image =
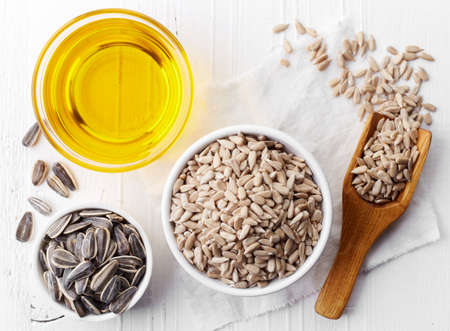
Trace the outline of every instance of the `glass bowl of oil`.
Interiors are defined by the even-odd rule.
[[[84,14],[70,21],[56,32],[46,44],[38,59],[32,81],[32,99],[37,118],[49,142],[67,158],[84,167],[105,172],[119,172],[139,168],[157,159],[172,145],[182,132],[190,113],[193,93],[193,79],[187,56],[181,45],[171,32],[155,20],[140,13],[122,9],[103,9]]]

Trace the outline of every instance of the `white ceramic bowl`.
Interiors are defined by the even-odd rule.
[[[328,183],[318,163],[311,153],[306,150],[301,144],[288,135],[280,131],[266,127],[250,125],[239,125],[230,127],[223,128],[210,133],[198,140],[183,153],[172,168],[168,178],[163,192],[161,209],[163,228],[167,243],[172,253],[178,262],[188,274],[201,283],[206,286],[217,291],[232,295],[241,296],[256,296],[263,295],[275,292],[285,288],[301,278],[317,261],[322,253],[328,239],[331,227],[332,219],[332,203]],[[317,244],[314,248],[312,254],[307,258],[305,263],[297,269],[295,273],[290,276],[283,279],[276,279],[270,282],[266,287],[262,288],[255,287],[246,289],[240,289],[231,287],[223,283],[219,280],[212,279],[207,276],[189,263],[182,253],[178,250],[172,228],[169,220],[172,190],[173,185],[179,174],[191,158],[202,150],[209,144],[220,138],[223,138],[240,132],[255,135],[264,135],[270,139],[280,142],[285,146],[286,150],[304,158],[313,173],[315,181],[320,188],[323,196],[322,208],[323,212],[323,227]]]
[[[62,303],[57,302],[52,299],[42,276],[42,270],[40,266],[38,255],[40,249],[42,245],[42,239],[44,238],[48,228],[54,221],[66,214],[82,209],[104,209],[109,210],[123,217],[138,230],[144,244],[146,253],[146,272],[138,287],[138,289],[131,301],[127,309],[131,309],[140,299],[148,286],[152,272],[153,260],[151,247],[147,236],[144,230],[136,220],[126,212],[120,209],[101,203],[86,203],[72,206],[54,215],[46,227],[40,232],[36,238],[36,242],[33,251],[34,256],[33,261],[33,273],[39,294],[42,297],[48,297],[49,302],[55,310],[59,311],[66,316],[74,319],[86,321],[104,321],[119,316],[111,312],[98,315],[89,314],[84,317],[80,318],[76,313],[69,309]]]

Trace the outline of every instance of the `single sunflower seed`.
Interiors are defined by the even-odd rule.
[[[70,222],[72,218],[72,214],[68,214],[61,217],[51,224],[47,231],[47,236],[53,239],[61,235]]]
[[[30,238],[32,233],[33,227],[33,217],[31,213],[32,212],[26,212],[19,221],[16,232],[16,239],[19,241],[23,242],[27,242]]]
[[[68,198],[70,194],[69,190],[59,178],[54,174],[50,174],[47,179],[47,183],[50,188],[60,195],[66,198]]]
[[[117,270],[119,266],[119,262],[117,261],[112,260],[102,268],[98,271],[91,277],[90,288],[94,291],[98,291],[102,289],[109,280],[113,277]]]
[[[35,145],[38,141],[40,137],[41,133],[41,131],[40,127],[37,122],[30,127],[30,128],[26,133],[22,140],[22,145],[26,147],[30,147]]]
[[[56,162],[52,168],[52,169],[54,173],[66,187],[72,191],[78,189],[78,184],[75,178],[72,173],[65,165],[60,162]]]
[[[46,162],[38,159],[34,165],[32,173],[32,184],[35,186],[41,185],[46,178],[48,173],[49,168]]]
[[[88,261],[82,261],[71,271],[67,278],[67,282],[70,283],[79,279],[82,279],[88,277],[93,274],[95,270],[95,266],[92,262]]]
[[[28,201],[33,208],[37,211],[43,215],[47,216],[51,214],[52,210],[51,206],[47,203],[40,199],[36,197],[31,197],[27,199],[29,200]]]
[[[116,314],[120,314],[124,312],[128,307],[134,295],[137,291],[137,287],[133,286],[132,286],[122,292],[110,305],[110,311],[111,311]]]
[[[108,281],[101,292],[100,296],[100,300],[105,303],[108,304],[112,302],[117,296],[120,293],[121,281],[118,275],[115,275]]]
[[[137,235],[135,233],[131,233],[128,238],[131,254],[144,260],[146,258],[145,249],[144,245]]]

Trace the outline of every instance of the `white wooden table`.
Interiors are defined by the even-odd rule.
[[[14,237],[17,220],[28,207],[25,200],[31,193],[51,197],[56,208],[66,203],[44,188],[32,189],[30,182],[30,170],[35,159],[56,160],[62,158],[43,140],[34,150],[26,150],[19,144],[23,134],[33,121],[30,93],[30,82],[35,60],[43,44],[55,30],[68,20],[88,10],[109,7],[121,7],[138,10],[159,20],[177,35],[188,52],[197,84],[222,81],[233,78],[255,65],[270,51],[275,41],[270,31],[273,24],[298,17],[302,22],[316,26],[347,16],[351,17],[356,30],[362,29],[375,35],[380,45],[392,45],[418,44],[430,51],[438,61],[430,66],[431,82],[425,86],[424,96],[440,108],[434,117],[432,150],[424,172],[434,188],[430,193],[439,216],[439,224],[442,238],[439,242],[402,257],[360,277],[345,315],[339,321],[329,321],[314,314],[315,295],[289,308],[225,327],[229,330],[450,330],[450,242],[449,203],[450,129],[449,102],[450,45],[448,37],[450,30],[450,5],[443,1],[341,0],[337,1],[217,0],[204,1],[162,0],[39,0],[1,0],[0,5],[0,136],[2,154],[0,168],[2,223],[0,255],[0,313],[2,330],[145,330],[194,330],[195,326],[181,325],[180,320],[185,313],[183,292],[175,289],[166,296],[162,295],[164,275],[156,274],[152,284],[156,300],[142,304],[146,309],[131,310],[122,317],[103,323],[76,323],[65,318],[46,323],[31,321],[58,316],[32,306],[30,244],[17,244]],[[150,207],[142,197],[145,189],[138,177],[143,173],[151,176],[151,166],[136,172],[111,175],[96,173],[73,166],[84,188],[72,201],[87,201],[91,199],[114,202],[144,219]],[[153,236],[154,223],[158,220],[150,220],[144,227]],[[37,217],[36,221],[38,229],[49,220]]]

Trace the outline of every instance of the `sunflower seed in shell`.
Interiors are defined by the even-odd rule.
[[[83,258],[82,251],[82,246],[84,239],[85,235],[81,232],[77,234],[74,251],[74,253],[77,257],[81,259]]]
[[[32,233],[33,227],[33,217],[31,213],[32,212],[26,212],[19,221],[16,232],[16,239],[19,241],[23,242],[27,242],[30,238]]]
[[[50,271],[46,271],[43,276],[46,281],[47,285],[47,287],[50,293],[52,298],[56,301],[59,301],[60,296],[60,292],[59,288],[55,275]]]
[[[51,257],[53,253],[57,247],[57,245],[55,241],[51,241],[53,242],[50,242],[47,248],[46,255],[47,268],[57,277],[58,277],[62,276],[63,272],[63,270],[59,268],[56,267],[51,261]]]
[[[110,241],[110,244],[103,263],[107,262],[116,254],[117,250],[117,246],[116,242],[112,241]]]
[[[87,209],[80,211],[78,214],[82,217],[86,218],[86,217],[105,216],[112,213],[110,211],[102,209]]]
[[[140,282],[145,274],[146,270],[146,266],[144,264],[142,267],[138,269],[133,278],[131,284],[133,286],[137,286]]]
[[[72,214],[67,214],[58,219],[50,225],[50,226],[47,231],[47,236],[53,239],[61,235],[70,222],[72,217]]]
[[[92,262],[88,261],[83,261],[74,268],[69,275],[68,274],[67,281],[68,283],[81,279],[88,277],[95,271],[95,266]]]
[[[112,221],[114,223],[120,223],[124,221],[124,218],[121,216],[114,213],[111,213],[105,216]]]
[[[137,287],[133,286],[131,286],[120,294],[110,305],[110,309],[113,313],[118,314],[122,313],[126,310],[134,295],[137,291]]]
[[[86,296],[81,296],[80,299],[86,309],[90,312],[96,315],[100,315],[101,313],[100,309],[97,306],[93,299],[90,298]]]
[[[142,259],[143,261],[146,257],[145,250],[145,248],[143,244],[136,234],[132,233],[131,233],[128,238],[129,243],[131,252],[131,254]]]
[[[74,268],[66,268],[65,270],[64,268],[62,279],[62,283],[66,288],[70,288],[72,285],[72,283],[68,283],[67,280],[68,275],[70,274],[73,269]]]
[[[110,242],[110,233],[108,229],[104,228],[98,228],[95,230],[95,234],[97,243],[97,254],[96,258],[98,263],[101,264],[104,262],[107,253],[109,248]]]
[[[116,256],[111,259],[113,261],[117,261],[122,268],[135,269],[143,265],[143,260],[140,258],[135,256],[129,255],[124,255],[120,256]]]
[[[73,301],[77,299],[78,297],[74,290],[70,289],[65,283],[69,284],[72,282],[69,282],[67,276],[64,282],[63,278],[56,278],[58,285],[59,289],[63,295],[65,297],[71,301]]]
[[[47,216],[51,214],[52,210],[51,206],[47,203],[40,199],[36,197],[31,197],[27,199],[29,200],[28,201],[33,208],[37,211],[43,215]]]
[[[119,294],[121,283],[119,276],[115,275],[107,282],[100,295],[100,301],[101,301],[108,304],[112,302],[116,297]]]
[[[65,269],[68,268],[72,268],[76,267],[79,263],[80,262],[78,258],[73,254],[67,250],[59,248],[56,248],[51,256],[51,261],[56,267]]]
[[[75,253],[76,237],[77,237],[76,233],[71,233],[73,234],[68,235],[65,242],[65,246],[67,250],[74,254]]]
[[[117,244],[117,250],[119,255],[126,255],[129,253],[130,249],[128,241],[122,230],[118,227],[120,226],[115,226],[114,229],[114,233],[115,241]]]
[[[64,230],[63,233],[66,234],[71,234],[71,233],[79,231],[91,225],[90,221],[86,220],[83,220],[78,222],[69,224]]]
[[[46,162],[38,159],[34,165],[32,173],[32,185],[37,186],[43,183],[47,176],[49,168]]]
[[[70,193],[68,189],[60,179],[54,174],[50,174],[47,179],[47,183],[50,188],[60,195],[66,198],[68,198],[70,194]]]
[[[131,233],[134,233],[139,239],[140,237],[140,236],[137,230],[133,225],[129,224],[123,224],[122,223],[121,228],[124,233],[126,237],[129,237]]]
[[[95,235],[95,231],[93,228],[89,228],[86,232],[81,249],[83,257],[88,260],[95,257],[97,252],[97,244]]]
[[[89,282],[89,278],[87,277],[85,278],[76,280],[74,283],[74,288],[75,292],[79,295],[86,293],[87,286]]]
[[[74,300],[72,303],[71,307],[73,311],[77,313],[79,317],[82,317],[86,316],[85,306],[83,304],[80,300]]]
[[[48,270],[46,259],[46,257],[45,253],[43,249],[40,249],[39,252],[39,256],[38,256],[41,269],[44,272]]]
[[[94,292],[97,291],[101,290],[109,280],[113,277],[119,266],[119,262],[117,261],[111,260],[111,261],[98,271],[91,277],[90,287]]]
[[[131,286],[129,280],[123,276],[121,274],[119,277],[120,283],[121,281],[120,287],[120,291],[122,291],[130,287]]]
[[[52,168],[52,169],[54,173],[66,187],[72,191],[78,189],[78,184],[75,178],[71,172],[65,165],[60,162],[57,162]]]
[[[102,227],[111,230],[113,226],[112,222],[107,218],[105,217],[89,217],[84,219],[87,221],[89,221],[92,226],[98,228]]]
[[[34,123],[26,133],[22,140],[22,145],[26,147],[30,147],[35,145],[38,142],[41,132],[40,126],[36,123]]]

